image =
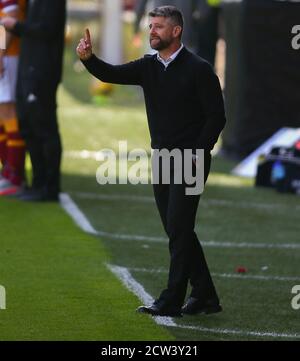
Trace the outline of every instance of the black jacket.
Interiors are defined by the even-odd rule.
[[[23,81],[33,81],[38,80],[46,83],[57,84],[61,81],[64,43],[64,30],[66,18],[66,0],[30,0],[28,1],[26,18],[24,22],[18,22],[14,28],[13,33],[21,37],[21,46],[19,68],[19,75]]]
[[[163,148],[172,149],[176,148],[183,149],[201,149],[212,150],[225,124],[225,114],[222,93],[218,78],[209,63],[183,48],[174,61],[165,69],[163,64],[159,62],[156,55],[149,55],[135,61],[122,65],[115,66],[104,62],[93,55],[88,61],[83,62],[90,73],[105,82],[122,84],[141,85],[144,91],[147,114],[153,149],[159,149]]]

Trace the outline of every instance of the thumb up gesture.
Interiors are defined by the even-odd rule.
[[[92,46],[90,34],[89,29],[86,29],[85,32],[84,38],[80,39],[80,41],[76,49],[77,55],[78,55],[80,59],[84,61],[89,59],[92,55]]]

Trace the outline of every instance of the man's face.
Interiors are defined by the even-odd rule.
[[[159,51],[168,48],[172,42],[176,39],[176,30],[177,26],[175,26],[169,18],[161,17],[150,17],[150,22],[149,26],[150,32],[150,44],[151,48]]]

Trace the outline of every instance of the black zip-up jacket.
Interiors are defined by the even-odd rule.
[[[66,17],[66,0],[28,0],[26,18],[24,22],[18,22],[12,32],[21,37],[21,44],[19,68],[19,74],[23,81],[41,81],[52,84],[57,84],[61,81],[62,73],[62,67],[64,43],[64,32]]]
[[[171,149],[177,148],[182,149],[201,149],[212,150],[225,124],[225,116],[223,99],[220,84],[218,79],[209,63],[189,51],[184,47],[175,59],[167,68],[157,59],[157,55],[146,55],[145,57],[129,63],[115,66],[98,59],[94,54],[89,60],[83,62],[89,72],[102,81],[110,83],[138,85],[143,87],[149,126],[152,141],[151,145],[153,149],[160,149],[164,148]]]

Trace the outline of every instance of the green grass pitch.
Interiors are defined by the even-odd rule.
[[[232,176],[230,170],[234,164],[215,158],[205,193],[199,207],[196,229],[200,239],[204,241],[204,250],[225,311],[217,315],[186,317],[176,321],[178,327],[158,326],[150,316],[136,314],[135,309],[141,303],[106,267],[107,263],[125,267],[150,295],[156,297],[166,284],[168,261],[167,241],[151,241],[147,237],[165,237],[152,196],[151,186],[112,185],[102,186],[97,184],[95,175],[99,162],[93,159],[74,158],[70,152],[83,150],[96,151],[106,148],[117,150],[119,140],[127,140],[130,149],[142,147],[150,151],[148,129],[141,94],[132,89],[118,87],[111,103],[101,107],[89,102],[88,85],[90,78],[86,73],[75,73],[72,66],[73,56],[70,49],[66,52],[65,80],[59,91],[59,117],[64,146],[63,171],[63,191],[69,193],[96,230],[109,233],[109,237],[99,237],[86,234],[78,228],[60,206],[55,204],[22,204],[15,200],[0,198],[0,282],[7,290],[7,310],[0,310],[0,340],[279,340],[300,338],[300,312],[291,308],[291,288],[300,282],[299,266],[300,260],[300,247],[299,198],[275,193],[271,190],[255,189],[251,181]],[[115,234],[144,236],[144,239],[118,239]],[[238,266],[245,266],[249,272],[243,275],[235,273]],[[297,245],[293,248],[285,247],[286,244]]]

